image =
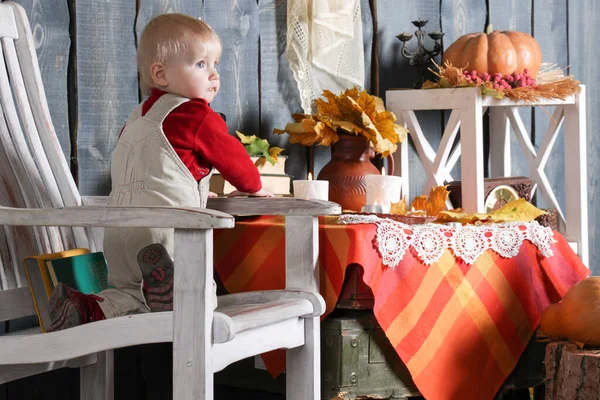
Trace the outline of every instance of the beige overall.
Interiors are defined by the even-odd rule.
[[[210,174],[202,179],[199,184],[177,154],[165,136],[161,125],[169,113],[189,99],[169,94],[162,95],[143,117],[141,104],[130,115],[112,156],[111,170],[112,188],[109,198],[109,205],[205,207],[208,195]],[[149,312],[141,289],[142,275],[137,263],[137,254],[144,247],[153,243],[162,243],[173,257],[174,253],[174,229],[126,228],[111,228],[105,230],[104,243],[104,251],[107,262],[109,283],[114,289],[105,290],[100,294],[104,301],[98,303],[107,318],[142,312]],[[213,302],[216,308],[216,294]]]

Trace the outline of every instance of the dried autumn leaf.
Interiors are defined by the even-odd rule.
[[[377,113],[377,106],[376,101],[377,97],[369,95],[366,91],[362,91],[358,96],[356,103],[360,106],[364,113],[368,115],[371,120],[374,120]]]
[[[276,147],[274,146],[269,148],[269,155],[275,159],[277,159],[277,161],[278,163],[278,157],[280,154],[284,149],[282,148]]]
[[[402,215],[406,215],[408,211],[406,197],[403,197],[399,202],[395,203],[391,203],[390,213],[393,214]]]
[[[300,122],[305,119],[311,117],[311,115],[301,114],[293,114],[291,115],[295,122]]]
[[[481,220],[485,220],[487,216],[484,214],[468,214],[464,212],[448,211],[441,211],[438,216],[438,221],[451,222],[459,222],[463,224],[467,224],[476,222]]]
[[[524,199],[519,199],[510,202],[496,211],[486,214],[477,213],[469,214],[463,212],[449,211],[441,211],[440,214],[444,220],[449,222],[454,221],[463,223],[473,223],[478,221],[483,222],[526,222],[534,220],[537,217],[546,213],[532,205]],[[440,217],[437,221],[441,221]]]
[[[262,156],[264,157],[260,157],[255,161],[254,165],[258,168],[260,168],[265,165],[266,161],[266,157]]]
[[[339,137],[336,130],[330,127],[323,123],[319,123],[315,125],[315,132],[317,133],[318,137],[316,144],[320,145],[327,146],[338,141]]]
[[[283,148],[275,147],[270,147],[268,150],[267,154],[257,159],[256,163],[255,161],[255,165],[258,168],[262,167],[265,163],[267,160],[272,165],[279,162],[278,155],[284,150]]]
[[[420,196],[415,198],[411,204],[411,211],[420,210],[427,212],[428,203],[428,199],[427,196]]]
[[[328,102],[322,99],[316,99],[315,104],[318,114],[323,115],[327,115],[333,118],[339,118],[341,115],[337,101],[338,101],[338,97],[329,90],[324,90],[323,95],[328,101]]]
[[[274,130],[275,135],[276,134],[286,133],[290,134],[290,143],[296,143],[301,144],[307,146],[312,146],[318,139],[318,135],[315,129],[316,125],[322,123],[312,120],[314,119],[307,118],[300,122],[292,123],[287,124],[284,130]]]
[[[314,103],[317,111],[316,115],[295,114],[292,116],[298,125],[290,124],[283,130],[275,129],[273,133],[280,134],[287,132],[290,136],[290,143],[329,145],[338,141],[337,133],[333,133],[328,130],[336,131],[340,129],[351,134],[360,135],[368,139],[377,153],[387,156],[397,150],[397,143],[406,139],[407,130],[395,123],[396,117],[393,113],[386,111],[382,100],[378,97],[370,95],[365,91],[354,87],[338,95],[326,90],[322,94],[322,98],[316,99]],[[322,125],[327,126],[326,130]]]
[[[446,201],[450,192],[448,191],[446,186],[442,185],[431,189],[429,199],[429,203],[427,209],[427,214],[431,216],[436,216],[442,211],[446,209]]]
[[[492,220],[497,221],[513,221],[526,222],[531,221],[540,216],[547,213],[537,208],[522,198],[513,201],[494,211],[489,214]]]

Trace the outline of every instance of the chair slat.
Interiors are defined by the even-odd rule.
[[[15,48],[15,44],[13,39],[1,38],[2,47],[5,53],[5,61],[7,66],[14,97],[23,130],[21,131],[24,135],[29,145],[30,153],[40,175],[47,193],[50,202],[53,207],[63,207],[64,203],[51,167],[41,142],[37,127],[35,123],[30,102],[26,90],[22,72],[29,73],[27,70],[21,71],[20,65]],[[60,232],[64,248],[88,247],[87,237],[83,229],[60,228]],[[78,241],[75,240],[74,234],[79,234]],[[18,135],[19,131],[14,133]]]
[[[19,64],[26,67],[21,69],[29,104],[31,108],[41,143],[43,147],[43,154],[47,159],[59,189],[64,206],[77,206],[82,204],[78,189],[72,176],[67,161],[64,156],[52,122],[37,60],[37,56],[26,13],[21,7],[11,4],[17,25],[19,39],[14,41]],[[86,247],[93,251],[100,251],[93,243],[91,230],[77,227],[73,229],[76,245],[73,247]]]
[[[1,175],[0,186],[0,202],[5,205],[9,205],[14,207],[27,208],[30,202],[25,198],[22,181],[18,179],[24,175],[22,170],[17,167],[18,175],[13,168],[19,161],[16,156],[14,147],[8,133],[8,128],[5,121],[2,107],[0,107],[0,171]],[[28,228],[22,230],[20,236],[25,236],[27,231],[29,237],[22,241],[14,241],[16,227],[7,227],[5,231],[12,267],[16,276],[17,287],[21,285],[20,276],[24,276],[18,272],[23,269],[18,260],[24,260],[24,257],[51,251],[49,242],[45,227],[32,229]]]
[[[10,253],[7,242],[5,230],[11,228],[7,226],[2,226],[0,229],[0,276],[1,290],[6,290],[12,288],[16,288],[17,286],[15,274],[13,267],[12,261],[10,257]]]
[[[0,101],[10,136],[9,140],[13,142],[13,150],[16,156],[13,160],[17,162],[12,164],[13,170],[22,172],[19,182],[24,194],[26,201],[30,201],[28,207],[53,207],[49,197],[46,188],[29,150],[22,130],[13,96],[11,94],[17,91],[16,87],[18,83],[9,80],[7,68],[0,68]],[[44,233],[45,233],[50,244],[51,251],[59,251],[64,250],[58,229],[54,227],[48,227]],[[4,48],[6,39],[1,39],[2,47],[0,54],[5,61],[9,58],[5,56]]]
[[[5,12],[3,9],[0,13],[0,38],[5,37],[13,38],[14,39],[18,38],[18,33],[14,13],[9,12]],[[7,7],[9,6],[4,6],[0,4],[0,8]]]

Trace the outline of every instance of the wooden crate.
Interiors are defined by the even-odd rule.
[[[370,398],[395,399],[402,399],[412,396],[418,396],[419,392],[414,384],[408,371],[389,342],[371,311],[339,311],[336,316],[329,316],[322,324],[322,399],[326,400],[342,398],[351,400],[362,396]]]

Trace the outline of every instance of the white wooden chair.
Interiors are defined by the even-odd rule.
[[[211,199],[209,207],[221,210],[157,207],[104,207],[102,198],[82,199],[79,195],[57,140],[48,110],[28,20],[22,7],[12,2],[2,2],[0,6],[0,223],[0,322],[36,314],[22,267],[23,259],[27,256],[78,247],[102,250],[103,227],[175,227],[175,272],[174,311],[133,315],[95,322],[58,332],[41,334],[38,328],[0,336],[0,383],[62,367],[81,367],[81,399],[113,399],[113,349],[132,345],[173,341],[173,399],[213,399],[213,374],[232,362],[278,348],[287,348],[287,399],[316,399],[320,397],[319,316],[324,312],[324,301],[317,291],[318,215],[339,214],[340,208],[335,203],[289,199]],[[217,311],[212,308],[212,228],[232,228],[234,221],[230,214],[286,214],[286,268],[287,290],[236,294],[219,297]],[[39,276],[32,274],[32,285],[39,284]],[[42,318],[47,318],[47,308],[41,307]]]

